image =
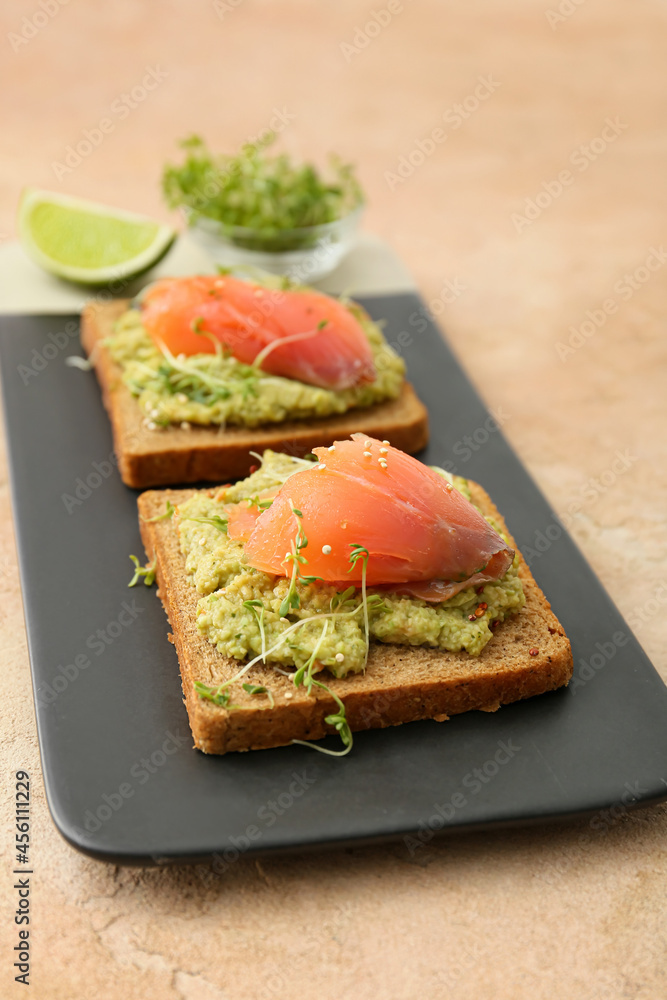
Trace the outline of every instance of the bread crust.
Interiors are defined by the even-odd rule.
[[[348,723],[353,731],[390,726],[423,719],[443,720],[469,710],[495,711],[501,706],[567,685],[573,666],[569,640],[521,556],[519,571],[526,597],[526,607],[499,625],[492,639],[478,656],[435,649],[372,642],[366,672],[337,680],[325,672],[326,683],[345,703]],[[198,697],[194,687],[196,681],[215,686],[234,676],[243,664],[220,653],[196,628],[196,607],[200,596],[187,580],[177,532],[171,520],[148,521],[164,512],[167,499],[177,506],[193,495],[193,489],[148,491],[138,498],[141,534],[149,561],[155,560],[158,591],[169,620],[180,664],[183,690],[195,747],[212,754],[288,745],[293,739],[317,740],[334,730],[323,721],[336,707],[332,697],[315,688],[311,696],[271,668],[258,663],[252,670],[252,683],[267,685],[275,697],[275,708],[265,709],[266,699],[234,689],[234,704],[240,706],[231,711]],[[507,530],[500,514],[486,492],[476,483],[469,483],[473,501]]]
[[[104,303],[90,302],[83,311],[81,323],[81,342],[87,355],[91,356],[102,391],[104,405],[110,417],[119,470],[125,484],[135,488],[207,481],[223,482],[246,476],[251,462],[250,451],[262,452],[268,448],[301,457],[317,446],[326,446],[357,431],[373,437],[389,438],[393,446],[412,454],[421,450],[428,442],[428,414],[410,384],[406,382],[398,399],[320,419],[292,421],[251,428],[236,427],[218,428],[193,426],[186,431],[174,424],[165,430],[151,431],[145,426],[144,415],[122,379],[122,371],[103,342],[112,334],[115,321],[130,307],[129,299]]]

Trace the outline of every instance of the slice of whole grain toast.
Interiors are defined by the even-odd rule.
[[[506,704],[565,686],[572,675],[572,655],[569,641],[522,557],[519,570],[526,597],[526,607],[500,624],[479,656],[424,647],[395,645],[372,641],[366,672],[336,679],[325,670],[320,676],[345,704],[348,723],[353,731],[390,726],[422,719],[446,720],[449,716],[475,709],[491,712]],[[138,497],[140,528],[148,559],[155,562],[158,593],[168,615],[179,660],[185,701],[196,748],[214,754],[287,745],[294,739],[316,740],[334,731],[323,719],[337,708],[333,699],[318,688],[309,695],[271,667],[258,663],[242,680],[270,688],[276,705],[267,709],[267,698],[246,693],[238,682],[233,687],[233,711],[214,704],[196,694],[195,681],[215,687],[234,676],[243,664],[220,653],[196,628],[196,608],[200,596],[188,580],[176,526],[169,518],[150,523],[148,519],[164,513],[167,499],[177,506],[193,495],[193,489],[149,491]],[[472,501],[506,530],[503,519],[483,488],[470,482]]]
[[[103,341],[112,335],[115,322],[130,305],[128,299],[104,303],[89,303],[83,311],[81,323],[81,343],[93,362],[112,425],[114,446],[122,479],[128,486],[136,488],[204,481],[224,482],[246,476],[251,462],[250,451],[262,452],[268,448],[301,457],[317,446],[326,446],[357,431],[374,437],[391,439],[393,445],[409,453],[420,451],[428,442],[428,418],[426,409],[407,381],[398,399],[320,419],[287,421],[255,428],[194,426],[186,430],[177,425],[150,431],[137,401],[123,381],[121,368],[112,358]]]

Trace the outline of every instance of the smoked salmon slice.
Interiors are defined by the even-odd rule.
[[[392,589],[439,603],[466,587],[502,578],[511,565],[515,553],[471,503],[438,473],[387,443],[355,433],[350,440],[336,442],[332,447],[314,449],[318,462],[311,468],[293,474],[276,493],[269,507],[263,510],[256,506],[230,509],[228,525],[229,536],[243,541],[246,561],[257,569],[280,576],[289,576],[293,563],[288,559],[299,530],[308,543],[299,549],[306,561],[300,565],[301,576],[317,576],[328,582],[360,583],[362,577],[363,559],[349,560],[356,545],[368,550],[366,582],[370,585],[391,585]]]
[[[142,324],[158,346],[164,345],[173,355],[215,352],[215,339],[234,357],[247,365],[256,362],[263,371],[328,389],[341,390],[374,380],[376,376],[372,351],[363,327],[354,314],[339,301],[322,293],[307,289],[272,289],[227,275],[161,279],[148,289],[142,303]]]

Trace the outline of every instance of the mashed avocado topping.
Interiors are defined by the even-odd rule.
[[[262,424],[323,417],[373,405],[399,396],[405,376],[405,363],[387,343],[379,327],[358,307],[351,304],[349,308],[360,322],[370,342],[377,373],[375,381],[341,391],[329,390],[287,378],[268,374],[223,352],[173,356],[160,350],[143,327],[139,310],[130,309],[118,319],[114,333],[106,342],[112,357],[122,369],[124,382],[138,401],[149,427],[156,430],[174,424],[258,426]]]
[[[305,467],[306,460],[266,451],[260,468],[243,481],[214,493],[197,493],[179,507],[177,515],[179,535],[190,581],[202,596],[198,606],[197,628],[224,654],[240,660],[266,653],[266,662],[285,668],[302,668],[314,659],[338,678],[365,668],[367,647],[364,626],[364,605],[359,587],[346,589],[322,582],[296,583],[300,603],[281,616],[290,581],[256,570],[245,563],[242,543],[230,539],[225,530],[226,504],[251,502],[264,490],[280,486],[293,473]],[[437,605],[369,586],[366,604],[370,640],[405,645],[420,645],[478,655],[492,637],[491,623],[502,620],[525,605],[517,558],[501,580],[485,584],[481,591],[470,588]],[[454,485],[469,498],[466,480],[454,477]],[[479,618],[473,616],[482,603],[487,606]],[[487,518],[497,532],[500,527]]]

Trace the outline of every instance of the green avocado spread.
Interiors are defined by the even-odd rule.
[[[323,582],[297,583],[299,606],[281,618],[280,607],[289,589],[289,580],[256,570],[245,563],[242,543],[230,539],[225,530],[227,504],[246,503],[264,490],[282,485],[291,474],[306,467],[308,461],[266,450],[261,467],[244,480],[213,495],[200,491],[178,508],[178,531],[190,581],[202,596],[198,604],[197,629],[224,654],[242,661],[266,651],[266,662],[285,668],[303,667],[316,651],[317,661],[337,677],[364,670],[366,658],[363,605],[360,588],[344,590]],[[525,602],[516,559],[502,580],[485,584],[482,591],[470,588],[437,605],[369,586],[366,603],[370,641],[431,647],[477,655],[492,638],[491,624],[522,608]],[[470,499],[466,480],[457,477],[452,480],[457,489]],[[473,616],[482,603],[487,605],[480,617]],[[298,620],[305,623],[294,630],[293,626]],[[487,518],[496,531],[499,526]]]
[[[223,352],[173,356],[160,350],[142,326],[140,311],[129,309],[118,320],[113,334],[106,343],[113,359],[122,369],[123,381],[137,399],[148,428],[156,431],[173,425],[238,425],[253,427],[263,424],[323,417],[373,405],[399,396],[404,381],[405,363],[387,343],[380,329],[360,307],[350,304],[350,308],[368,336],[378,377],[372,382],[341,391],[326,389],[266,373]]]

